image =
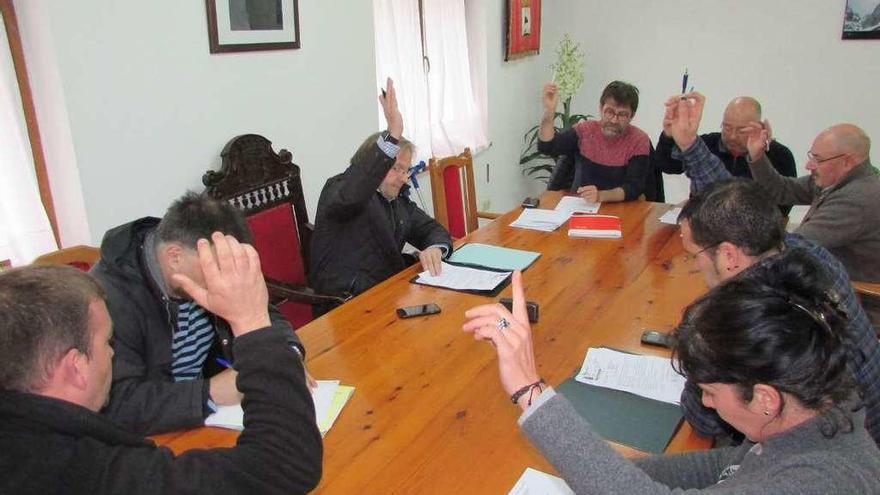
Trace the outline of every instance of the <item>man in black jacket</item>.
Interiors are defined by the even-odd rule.
[[[212,236],[213,245],[203,238],[198,245],[199,264],[205,275],[197,282],[179,273],[173,279],[203,307],[228,321],[235,339],[237,383],[244,396],[245,428],[234,448],[192,450],[180,456],[122,428],[97,412],[107,400],[111,381],[113,327],[101,287],[88,275],[68,266],[29,266],[0,274],[0,452],[0,493],[90,493],[304,493],[314,488],[321,477],[322,445],[300,356],[293,350],[291,327],[281,322],[271,323],[267,308],[268,297],[256,250],[218,232]]]
[[[733,99],[725,109],[720,132],[707,133],[700,136],[713,154],[720,158],[727,170],[735,177],[753,178],[747,160],[746,137],[746,124],[761,121],[762,111],[760,103],[754,97],[742,96]],[[680,174],[685,171],[673,138],[661,132],[653,158],[654,168],[668,174]],[[790,177],[797,177],[795,160],[789,148],[775,140],[770,143],[767,155],[774,168],[782,175]],[[780,210],[786,217],[791,209],[791,205],[779,205]]]
[[[105,234],[101,247],[101,258],[91,272],[106,291],[106,303],[114,324],[113,381],[109,403],[103,412],[117,422],[137,433],[150,434],[199,426],[218,405],[238,404],[242,398],[235,384],[236,372],[218,363],[234,363],[232,348],[233,337],[226,321],[195,303],[172,277],[178,272],[199,281],[201,276],[195,243],[217,231],[231,235],[241,242],[249,242],[250,233],[241,214],[232,206],[195,193],[188,193],[171,205],[162,220],[147,217],[112,229]],[[287,324],[279,313],[271,307],[270,314],[274,322]],[[304,349],[297,340],[294,349],[304,355]]]
[[[395,90],[389,78],[385,94],[379,97],[388,125],[388,131],[369,136],[352,157],[350,166],[343,173],[330,178],[323,188],[318,204],[311,253],[310,282],[316,291],[331,294],[359,294],[405,268],[407,264],[401,252],[407,242],[420,250],[419,257],[424,269],[436,274],[441,271],[441,260],[451,252],[452,241],[447,231],[408,198],[406,182],[413,152],[413,145],[402,138],[403,124],[397,105]],[[316,309],[316,317],[330,310],[332,305]]]

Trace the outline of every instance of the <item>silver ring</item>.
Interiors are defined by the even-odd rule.
[[[503,318],[500,318],[497,324],[497,328],[500,330],[503,330],[511,326],[509,322],[506,318],[502,317]]]

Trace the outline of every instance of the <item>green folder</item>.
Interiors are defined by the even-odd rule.
[[[639,396],[626,392],[584,384],[572,377],[555,388],[556,392],[565,396],[581,416],[587,420],[593,429],[603,438],[647,452],[659,454],[664,451],[682,418],[680,406]]]
[[[534,252],[476,243],[468,243],[461,246],[453,252],[448,261],[457,264],[469,266],[491,268],[505,271],[524,270],[529,266],[540,256],[540,252]]]

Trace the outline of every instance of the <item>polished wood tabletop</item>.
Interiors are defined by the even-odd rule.
[[[307,367],[316,379],[336,379],[357,389],[324,440],[323,479],[315,493],[507,493],[527,466],[553,473],[553,468],[518,430],[516,421],[521,411],[512,404],[500,385],[495,349],[461,330],[465,310],[497,299],[408,283],[418,270],[415,265],[297,331],[308,351]],[[523,273],[526,298],[540,304],[540,321],[532,326],[538,371],[550,385],[559,384],[577,372],[589,347],[608,346],[644,354],[669,355],[666,350],[640,345],[639,338],[643,329],[672,330],[686,305],[707,289],[697,269],[685,258],[676,226],[658,222],[670,205],[642,202],[603,205],[599,213],[617,215],[622,219],[622,239],[568,238],[566,225],[550,233],[509,227],[521,211],[519,207],[467,236],[462,242],[478,242],[541,252],[540,258]],[[233,446],[238,432],[209,427],[153,437],[176,452],[198,447]],[[684,423],[666,450],[672,452],[709,446]],[[432,302],[441,305],[441,314],[401,320],[396,315],[395,308]],[[552,208],[562,195],[545,192],[540,207]],[[617,446],[627,456],[639,455],[633,449]],[[498,297],[511,295],[509,286]]]

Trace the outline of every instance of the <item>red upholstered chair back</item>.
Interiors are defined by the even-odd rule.
[[[449,231],[451,236],[455,238],[461,238],[478,228],[477,212],[473,173],[473,162],[470,149],[466,148],[462,154],[445,158],[432,158],[429,163],[435,219]]]
[[[244,212],[253,236],[253,244],[259,254],[263,271],[268,280],[275,281],[294,286],[306,286],[311,227],[305,206],[299,167],[292,162],[292,154],[285,149],[275,154],[269,140],[262,136],[247,134],[232,139],[223,149],[220,172],[209,171],[204,174],[202,180],[206,187],[206,194],[214,198],[228,201]],[[297,329],[312,320],[311,306],[306,303],[281,299],[275,301],[278,308]]]
[[[99,248],[85,245],[78,245],[52,252],[40,256],[34,260],[33,264],[38,265],[59,264],[72,266],[81,270],[88,272],[100,257],[100,252]]]

